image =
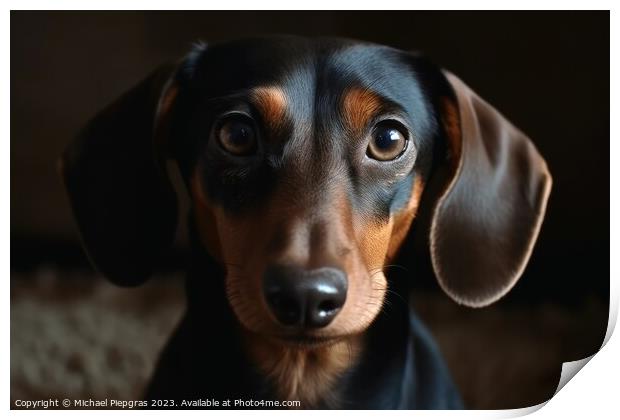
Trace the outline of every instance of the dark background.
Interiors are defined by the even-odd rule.
[[[597,308],[598,314],[580,328],[592,335],[590,343],[569,354],[584,357],[598,349],[605,331],[609,286],[609,12],[406,12],[11,12],[11,238],[12,304],[20,297],[36,294],[38,283],[29,288],[24,285],[43,267],[56,273],[76,268],[88,269],[55,166],[56,158],[78,130],[90,117],[165,61],[177,59],[187,51],[194,40],[214,41],[265,33],[287,33],[313,36],[332,35],[368,40],[408,50],[420,50],[457,75],[531,137],[547,161],[554,180],[546,218],[529,267],[519,284],[499,305],[499,310],[520,310],[529,314],[550,304],[562,314],[577,314]],[[161,267],[173,271],[179,268],[184,249],[178,247]],[[559,346],[580,337],[567,317],[566,332]],[[420,293],[437,294],[437,286],[423,282]],[[496,402],[472,404],[483,408],[511,404]],[[64,277],[55,273],[53,287],[62,287]],[[454,313],[460,320],[471,315],[463,308]],[[22,373],[12,365],[12,385]],[[520,399],[513,404],[537,402],[536,397]],[[448,356],[451,364],[459,364],[458,356]],[[483,310],[472,317],[485,316]]]

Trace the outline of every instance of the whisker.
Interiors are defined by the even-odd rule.
[[[376,267],[369,270],[369,272],[378,271],[376,270],[380,271],[384,270],[388,268],[397,268],[402,270],[406,272],[409,272],[409,269],[406,267],[402,265],[396,264],[389,264],[381,267]]]

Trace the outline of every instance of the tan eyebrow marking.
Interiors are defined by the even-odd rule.
[[[269,129],[276,130],[282,125],[286,113],[287,101],[286,95],[281,88],[274,86],[269,86],[265,87],[259,87],[252,89],[251,98],[256,107],[257,107]]]
[[[359,133],[363,131],[372,117],[378,113],[382,106],[382,101],[377,95],[367,89],[356,87],[346,91],[343,97],[342,106],[342,112],[344,120],[348,127],[355,133]]]

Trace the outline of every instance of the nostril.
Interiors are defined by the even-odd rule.
[[[306,310],[306,326],[313,328],[321,328],[325,327],[331,323],[344,305],[347,293],[347,281],[346,276],[342,271],[331,268],[326,268],[315,271],[316,275],[308,292],[308,302]]]
[[[287,297],[286,293],[276,292],[267,295],[267,301],[277,319],[284,325],[293,325],[298,323],[301,321],[302,313],[302,308],[299,300],[292,297]]]
[[[339,310],[341,308],[341,304],[333,300],[329,300],[321,303],[318,306],[319,315],[321,316],[325,316],[330,315],[335,311]]]
[[[279,317],[281,321],[285,324],[293,324],[297,323],[300,317],[301,313],[299,302],[295,300],[283,298],[275,305],[279,307]]]

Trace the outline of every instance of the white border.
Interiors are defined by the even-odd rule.
[[[251,0],[239,0],[231,2],[206,2],[198,0],[177,0],[173,2],[161,0],[155,0],[144,2],[133,0],[111,0],[107,1],[97,0],[86,2],[75,0],[59,0],[52,2],[44,0],[32,0],[24,1],[10,0],[6,2],[11,10],[47,10],[54,6],[53,10],[276,10],[280,9],[287,10],[611,10],[615,2],[611,0],[593,0],[589,1],[567,0],[554,2],[549,0],[507,0],[500,2],[489,0],[472,0],[465,2],[458,0],[442,0],[422,2],[416,2],[401,0],[383,1],[379,2],[367,0],[328,0],[300,1],[264,0],[259,3]],[[175,9],[170,8],[175,5]]]
[[[616,320],[618,311],[618,279],[620,272],[618,262],[618,224],[613,217],[610,222],[611,234],[611,316],[606,345],[554,398],[540,409],[531,414],[532,418],[549,419],[560,417],[566,419],[581,419],[587,416],[594,418],[613,418],[618,414],[617,395],[619,366],[618,357],[620,347],[617,337],[609,337]],[[375,9],[398,10],[408,9],[427,10],[448,9],[463,10],[464,5],[476,9],[514,10],[519,9],[546,10],[561,6],[563,10],[595,9],[610,10],[615,2],[593,0],[588,2],[567,0],[554,4],[550,1],[530,0],[497,2],[489,1],[450,1],[419,3],[401,1],[389,2],[315,0],[311,2],[270,1],[259,3],[265,9],[314,10],[328,9],[335,10],[353,8],[367,10]],[[178,0],[173,2],[158,0],[140,2],[123,0],[91,1],[61,0],[53,2],[39,0],[26,2],[8,1],[9,9],[20,10],[49,9],[52,5],[59,10],[96,10],[107,9],[130,10],[166,10],[173,5],[180,10],[197,10],[207,7],[214,10],[243,9],[256,10],[256,3],[248,0],[232,2],[209,2]],[[3,76],[2,126],[5,133],[1,187],[6,203],[10,194],[10,68],[9,64],[10,38],[10,15],[7,11],[3,18],[2,43],[4,65],[0,66]],[[322,411],[320,417],[335,418],[345,414],[365,418],[378,415],[411,419],[415,418],[504,418],[521,416],[537,408],[501,411],[427,412],[348,412]],[[9,415],[22,418],[35,418],[42,414],[50,418],[84,418],[86,413],[88,417],[107,419],[110,415],[130,418],[169,419],[173,413],[150,411],[119,411],[112,413],[105,411],[78,412],[74,411],[11,411]],[[245,412],[224,412],[212,413],[218,418],[235,418],[242,416],[270,419],[297,417],[310,419],[318,414],[312,411],[284,412],[249,411]],[[611,78],[611,135],[610,156],[618,157],[618,82]],[[6,204],[1,207],[3,216],[2,233],[6,240],[2,245],[1,263],[6,273],[10,274],[10,207]],[[2,390],[5,397],[5,411],[10,407],[10,384],[9,347],[5,344],[2,349],[2,364],[4,375]],[[612,46],[617,46],[619,19],[612,9],[610,20],[611,34],[611,74],[620,74],[617,62],[617,53]],[[618,189],[612,187],[619,182],[618,165],[611,165],[611,214],[618,214]],[[10,281],[5,281],[5,297],[8,301],[1,321],[3,337],[9,338],[10,300]],[[203,419],[213,414],[200,411],[193,411],[182,414],[189,417]],[[580,52],[575,51],[576,58]]]

